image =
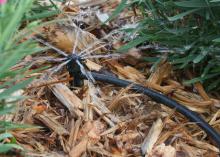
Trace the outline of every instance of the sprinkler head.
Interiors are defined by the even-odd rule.
[[[82,61],[82,59],[79,55],[75,54],[71,54],[67,56],[67,60],[72,60],[70,61],[76,62],[76,60]]]
[[[74,80],[72,81],[70,81],[70,85],[72,86],[79,87],[83,86],[83,79],[84,81],[83,77],[80,67],[77,63],[76,60],[77,62],[77,60],[81,62],[82,60],[82,58],[76,54],[72,54],[68,56],[67,59],[67,60],[71,60],[67,63],[66,67],[68,72],[69,72],[70,76],[74,78]]]

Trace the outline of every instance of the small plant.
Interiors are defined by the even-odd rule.
[[[24,1],[16,0],[9,0],[7,1],[0,1],[0,60],[1,58],[0,67],[0,92],[0,116],[2,116],[13,111],[15,102],[23,98],[22,96],[13,96],[13,94],[20,89],[24,88],[27,84],[31,82],[32,78],[30,79],[25,79],[25,75],[28,68],[28,66],[25,68],[16,70],[12,68],[17,63],[23,58],[28,55],[41,51],[42,49],[38,47],[36,43],[31,39],[26,37],[30,34],[32,28],[38,25],[40,21],[35,21],[41,18],[48,17],[55,14],[51,8],[55,5],[51,5],[50,9],[44,10],[45,8],[40,5],[32,0],[22,0]],[[13,148],[17,149],[21,149],[23,148],[16,144],[16,139],[10,134],[9,130],[18,128],[25,127],[25,125],[20,125],[0,120],[0,153],[5,153]]]
[[[158,0],[154,1],[148,0],[140,0],[132,1],[122,0],[122,2],[114,12],[112,16],[116,16],[124,7],[133,6],[139,9],[143,17],[136,29],[129,29],[124,31],[131,33],[135,33],[137,37],[119,50],[121,51],[125,51],[132,46],[136,46],[140,44],[147,45],[154,49],[150,52],[150,57],[144,59],[153,62],[159,60],[161,55],[167,55],[168,60],[174,65],[176,69],[191,70],[198,77],[191,80],[184,82],[188,84],[200,81],[207,86],[207,90],[220,90],[220,80],[218,79],[220,75],[220,26],[219,22],[220,18],[220,0]]]

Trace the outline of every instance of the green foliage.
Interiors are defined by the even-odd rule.
[[[13,96],[13,94],[20,89],[24,88],[32,79],[24,79],[26,71],[28,67],[21,69],[16,70],[12,70],[13,66],[26,56],[43,50],[31,39],[26,38],[24,41],[24,37],[31,33],[31,30],[35,27],[39,25],[41,18],[45,18],[54,15],[59,12],[58,11],[53,4],[46,9],[35,1],[33,0],[9,0],[4,4],[0,6],[0,60],[1,58],[0,67],[0,116],[13,112],[14,108],[13,102],[15,102],[23,98],[22,96]],[[12,129],[24,128],[31,127],[27,125],[22,125],[11,123],[13,122],[0,121],[0,153],[6,152],[12,149],[23,149],[16,144],[16,140],[8,131]],[[9,143],[4,142],[6,138],[11,140]],[[39,21],[33,21],[37,19]]]
[[[0,144],[0,153],[3,153],[8,151],[12,149],[16,149],[23,150],[23,148],[16,144],[15,145],[16,139],[9,133],[3,133],[1,134],[0,135],[0,141],[4,140],[4,139],[8,138],[13,139],[10,141],[14,141],[13,142],[5,144]]]
[[[34,1],[33,7],[32,7],[30,11],[26,13],[23,20],[36,20],[49,17],[59,14],[61,12],[58,8],[54,3],[52,0],[48,0],[50,1],[50,4],[47,6],[43,6],[38,2],[40,1]]]
[[[220,0],[157,0],[153,1],[149,0],[139,0],[137,1],[130,1],[132,5],[137,7],[141,12],[143,17],[136,29],[130,29],[129,32],[135,32],[137,38],[133,40],[143,39],[143,46],[147,44],[158,48],[151,51],[151,56],[167,55],[170,62],[174,65],[176,69],[186,70],[191,69],[198,77],[192,80],[184,82],[188,84],[200,81],[205,84],[208,90],[220,90],[220,82],[218,79],[220,75],[220,4]],[[126,48],[130,48],[129,44],[123,47],[123,51],[126,51]],[[163,51],[160,47],[164,48],[165,47],[168,54]],[[132,46],[139,45],[139,42],[135,42]]]
[[[121,11],[124,11],[122,10],[129,6],[129,3],[127,3],[127,0],[122,0],[120,4],[114,11],[111,16],[105,23],[111,20],[117,16]]]

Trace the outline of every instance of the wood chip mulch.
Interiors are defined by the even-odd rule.
[[[63,57],[51,49],[45,52],[31,56],[27,56],[22,62],[17,65],[17,68],[22,68],[23,66],[31,63],[31,70],[41,67],[51,66],[49,68],[30,74],[26,77],[35,76],[36,78],[24,91],[24,95],[28,97],[24,101],[20,102],[16,114],[4,118],[12,118],[13,122],[32,125],[36,127],[12,131],[19,144],[24,147],[28,156],[75,157],[90,157],[107,156],[114,157],[137,156],[160,157],[198,157],[202,156],[213,157],[218,157],[219,151],[211,139],[194,123],[189,122],[185,117],[173,110],[155,102],[145,95],[133,92],[128,88],[122,88],[109,84],[98,82],[92,83],[84,79],[84,86],[76,88],[71,87],[69,83],[71,79],[65,67],[58,69],[62,62],[56,64],[55,59]],[[109,50],[113,50],[123,45],[122,38],[127,38],[124,33],[117,32],[116,30],[126,25],[133,25],[140,18],[137,11],[135,13],[131,10],[126,10],[116,19],[104,26],[100,23],[113,11],[120,1],[108,1],[102,2],[95,0],[72,4],[59,4],[63,11],[61,15],[54,17],[56,19],[66,19],[67,22],[55,23],[39,28],[34,35],[40,35],[47,42],[65,52],[70,54],[75,46],[79,55],[82,51],[89,56],[104,55],[109,54]],[[143,52],[137,48],[133,48],[126,53],[117,58],[86,59],[84,65],[88,71],[97,71],[141,84],[164,94],[200,114],[211,126],[220,131],[219,125],[220,121],[219,100],[207,94],[200,83],[194,84],[192,88],[184,86],[181,81],[184,74],[174,72],[172,66],[164,60],[157,65],[152,67],[151,63],[141,61],[141,58],[148,53]],[[75,24],[77,20],[82,23],[79,25]],[[39,46],[44,46],[41,42]],[[111,34],[114,30],[116,33]]]

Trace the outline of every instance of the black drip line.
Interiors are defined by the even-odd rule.
[[[212,140],[216,142],[216,143],[219,149],[220,147],[220,134],[211,126],[198,114],[197,113],[192,111],[183,105],[158,92],[138,84],[128,81],[124,80],[104,74],[99,73],[95,72],[91,72],[91,74],[94,79],[94,80],[99,81],[105,83],[113,84],[122,87],[126,87],[130,85],[131,85],[131,90],[136,91],[134,92],[142,93],[148,96],[153,100],[157,102],[165,105],[170,108],[175,110],[185,116],[188,120],[197,124],[200,128],[206,132],[208,136],[212,138]],[[67,69],[69,72],[71,76],[73,76],[75,81],[70,84],[74,84],[73,85],[79,86],[79,81],[83,79],[88,79],[86,76],[81,73],[77,64],[72,64],[77,62],[75,61],[77,60],[82,62],[84,62],[76,57],[72,57],[70,62],[67,65]]]

